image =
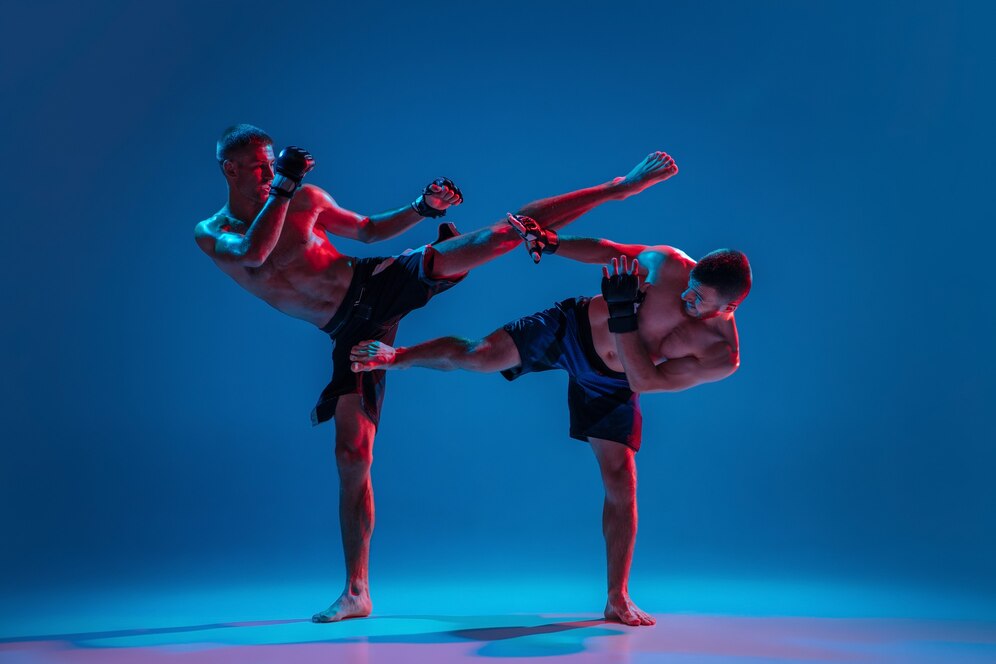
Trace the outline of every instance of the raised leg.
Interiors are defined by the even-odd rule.
[[[373,456],[372,452],[376,427],[362,409],[359,395],[352,394],[341,397],[336,405],[335,420],[336,439],[335,454],[340,481],[339,512],[341,533],[346,569],[346,585],[340,597],[327,609],[312,616],[313,622],[335,622],[348,618],[368,616],[372,610],[369,588],[369,551],[375,512],[370,470]]]
[[[531,217],[544,227],[558,229],[607,201],[625,199],[673,176],[678,170],[672,158],[663,152],[653,152],[632,169],[627,175],[596,186],[532,202],[521,208],[517,213]],[[433,263],[431,277],[441,277],[462,274],[511,250],[521,242],[518,234],[503,220],[488,227],[467,233],[434,245],[438,253]]]
[[[638,518],[636,492],[637,485],[635,455],[633,450],[617,442],[593,438],[589,442],[598,461],[605,492],[603,511],[603,534],[606,542],[608,589],[608,597],[604,615],[608,620],[617,620],[629,625],[652,625],[657,621],[633,603],[629,597],[628,582],[636,535]]]
[[[379,341],[368,340],[354,346],[351,352],[351,368],[354,372],[369,371],[376,369],[402,369],[412,367],[423,367],[446,371],[458,369],[480,372],[495,372],[518,366],[521,362],[518,350],[508,333],[503,329],[499,329],[481,340],[471,340],[455,337],[441,337],[414,346],[394,348]]]

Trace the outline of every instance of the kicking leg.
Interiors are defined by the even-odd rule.
[[[673,176],[678,170],[672,158],[663,152],[653,152],[645,158],[624,177],[618,177],[607,183],[529,203],[516,213],[534,218],[544,228],[558,229],[607,201],[625,199]],[[434,245],[437,253],[429,276],[440,277],[462,274],[511,250],[521,242],[519,235],[503,220],[488,227],[447,240]]]
[[[558,229],[609,200],[623,200],[675,175],[679,171],[673,159],[664,152],[655,152],[650,154],[638,164],[625,177],[618,177],[607,183],[554,197],[543,199],[527,204],[517,214],[533,217],[544,228]]]
[[[424,367],[447,371],[457,369],[481,372],[495,372],[518,366],[521,362],[518,350],[508,333],[503,329],[499,329],[483,339],[471,340],[455,337],[442,337],[413,346],[394,348],[379,341],[363,341],[351,350],[351,369],[355,372],[370,371],[376,369],[400,369],[412,367]]]
[[[619,621],[629,625],[652,625],[657,621],[633,603],[629,597],[628,582],[637,529],[636,468],[634,451],[628,447],[613,441],[591,438],[590,443],[599,464],[605,492],[603,511],[603,533],[606,543],[608,582],[608,598],[604,613],[606,619]]]
[[[346,585],[340,597],[327,609],[313,616],[313,622],[334,622],[348,618],[368,616],[372,610],[369,589],[369,548],[374,522],[374,503],[370,471],[376,426],[363,411],[358,394],[349,394],[339,398],[335,413],[335,430],[336,436],[335,453],[340,482],[339,509],[340,525],[346,568]]]

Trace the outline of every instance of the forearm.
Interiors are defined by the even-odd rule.
[[[646,245],[616,243],[606,239],[559,235],[559,246],[555,255],[581,262],[595,264],[607,264],[613,259],[625,255],[632,260],[646,249]]]
[[[385,240],[396,236],[406,231],[425,218],[416,212],[410,204],[403,207],[368,217],[368,223],[365,239],[370,242]]]
[[[242,257],[245,263],[251,266],[258,266],[263,264],[275,248],[283,226],[289,206],[290,198],[270,196],[265,204],[246,232],[242,250]]]
[[[650,390],[655,383],[657,368],[643,344],[638,331],[612,334],[619,357],[631,387],[636,393]]]

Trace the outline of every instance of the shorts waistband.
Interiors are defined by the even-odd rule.
[[[591,297],[578,297],[576,301],[577,320],[581,347],[587,359],[593,368],[600,373],[610,377],[627,380],[625,373],[612,370],[605,363],[596,351],[593,340],[588,310]]]
[[[369,306],[362,303],[364,284],[373,272],[380,259],[356,259],[353,268],[353,274],[346,292],[338,308],[330,320],[320,329],[334,338],[351,317],[355,310],[361,306]]]

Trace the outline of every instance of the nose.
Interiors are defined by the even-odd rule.
[[[694,298],[692,289],[688,289],[682,293],[681,298],[684,301],[688,302],[692,302]]]
[[[264,179],[269,180],[273,180],[274,176],[273,164],[265,164],[262,172]]]

